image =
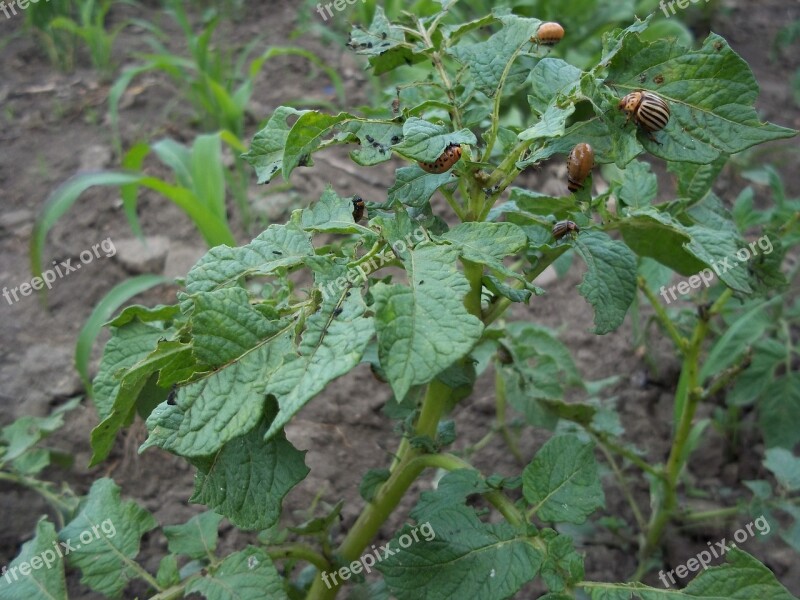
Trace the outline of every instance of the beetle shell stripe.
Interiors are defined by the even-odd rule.
[[[666,101],[656,94],[642,90],[628,94],[621,99],[618,105],[620,109],[627,113],[629,118],[633,118],[637,125],[650,132],[660,131],[666,126],[670,118],[670,109]]]
[[[568,188],[570,192],[575,192],[582,187],[585,180],[591,171],[594,165],[594,153],[592,147],[586,143],[578,143],[572,150],[569,155],[567,166]]]
[[[449,169],[461,158],[462,152],[460,145],[458,144],[450,143],[445,149],[441,156],[432,163],[418,162],[420,168],[429,173],[434,173],[436,174],[443,173]]]
[[[553,227],[552,230],[553,237],[557,240],[561,239],[568,233],[578,233],[580,230],[578,226],[574,221],[567,220],[557,222]]]

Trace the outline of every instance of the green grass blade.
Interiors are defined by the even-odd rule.
[[[142,239],[143,235],[137,214],[138,190],[139,186],[137,182],[132,184],[123,185],[120,190],[123,203],[123,209],[132,231],[138,238]],[[140,142],[131,147],[122,159],[122,167],[127,170],[134,172],[140,172],[144,160],[150,151],[150,145],[144,142]]]
[[[209,247],[225,244],[232,246],[236,245],[235,239],[226,222],[219,219],[213,212],[203,205],[191,191],[183,187],[175,186],[154,177],[147,177],[141,180],[141,184],[162,194],[182,209],[193,221]]]
[[[191,155],[192,182],[194,193],[204,206],[210,210],[220,221],[227,223],[227,216],[225,202],[225,174],[223,166],[220,135],[216,134],[198,135],[193,145]]]
[[[104,171],[102,172],[81,174],[73,177],[60,186],[50,195],[36,221],[31,238],[30,249],[31,271],[34,276],[41,276],[42,272],[41,267],[42,257],[45,240],[48,232],[53,226],[69,209],[86,189],[97,185],[110,186],[120,186],[140,183],[142,175],[130,173]]]
[[[127,279],[114,287],[101,299],[84,324],[78,336],[75,351],[75,366],[83,383],[88,395],[92,395],[91,379],[89,375],[89,364],[92,348],[103,326],[121,306],[135,296],[158,285],[170,282],[169,278],[159,275],[148,274]]]

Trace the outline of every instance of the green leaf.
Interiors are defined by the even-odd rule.
[[[350,157],[357,165],[370,166],[390,160],[392,156],[391,147],[402,139],[403,133],[403,126],[395,122],[386,123],[366,121],[353,121],[346,124],[345,130],[357,136],[361,146],[350,153]]]
[[[81,582],[99,593],[116,598],[125,587],[128,581],[139,577],[134,559],[139,553],[140,540],[143,535],[156,527],[157,523],[151,514],[132,501],[122,502],[120,498],[120,490],[111,479],[103,478],[94,482],[79,514],[58,533],[61,542],[70,543],[74,549],[68,553],[64,550],[70,565],[80,568],[82,572]]]
[[[651,202],[656,199],[658,188],[657,176],[651,172],[649,163],[638,161],[633,161],[627,165],[622,174],[622,181],[618,191],[619,199],[627,205],[636,208],[650,205]]]
[[[89,376],[89,365],[92,347],[104,324],[120,306],[135,296],[157,285],[169,282],[168,278],[156,275],[140,275],[123,281],[110,290],[95,307],[81,329],[77,339],[75,354],[75,361],[78,372],[89,395],[92,395],[91,380]]]
[[[375,75],[380,75],[401,66],[424,60],[424,55],[415,53],[413,49],[405,42],[405,36],[402,29],[391,24],[387,18],[381,6],[376,4],[373,19],[368,30],[357,27],[353,28],[347,45],[358,54],[368,56],[370,65],[373,69]]]
[[[301,115],[292,126],[285,143],[282,171],[283,178],[288,181],[291,173],[296,167],[304,163],[307,167],[313,164],[310,157],[312,153],[318,149],[323,140],[323,137],[332,133],[334,127],[355,117],[347,113],[342,112],[337,115],[328,115],[313,111],[308,111]]]
[[[388,202],[399,201],[407,206],[419,208],[424,206],[439,187],[447,183],[457,181],[456,177],[451,170],[438,174],[431,174],[426,172],[418,166],[404,167],[396,169],[396,179],[393,185],[388,189]]]
[[[747,63],[733,51],[721,36],[711,33],[699,49],[688,49],[668,39],[647,44],[634,35],[625,36],[621,49],[610,61],[608,77],[621,94],[645,88],[657,93],[669,103],[671,111],[670,122],[664,130],[654,134],[658,142],[643,141],[649,152],[670,162],[712,163],[723,154],[735,154],[760,143],[797,135],[794,130],[760,121],[753,105],[758,95],[758,85]],[[643,74],[648,80],[656,77],[664,83],[648,86],[640,81]]]
[[[380,360],[398,401],[402,400],[412,386],[429,382],[450,365],[467,354],[479,339],[483,329],[482,323],[474,316],[468,313],[463,303],[465,295],[469,292],[469,285],[465,277],[456,268],[457,249],[423,242],[412,250],[404,261],[409,285],[377,283],[371,290],[375,301],[375,311]]]
[[[111,410],[99,424],[92,430],[91,439],[93,454],[90,466],[94,466],[106,458],[111,450],[117,432],[132,420],[140,395],[153,374],[177,360],[186,360],[191,352],[190,346],[179,342],[169,341],[159,341],[157,348],[126,369],[116,392]]]
[[[373,499],[378,489],[384,482],[388,480],[391,472],[387,469],[369,469],[364,475],[359,486],[359,493],[366,502],[371,502]]]
[[[419,503],[412,512],[412,516],[420,525],[414,529],[406,525],[387,546],[394,554],[377,563],[376,568],[381,572],[392,594],[400,600],[417,600],[421,589],[425,589],[425,598],[433,600],[447,600],[459,597],[480,598],[484,600],[498,600],[509,598],[537,574],[542,558],[541,553],[526,536],[524,529],[517,529],[505,522],[491,525],[482,523],[473,509],[463,505],[466,494],[490,491],[472,470],[458,470],[445,475],[436,491],[423,492]],[[416,528],[416,542],[412,536]]]
[[[552,438],[539,450],[533,460],[523,471],[523,492],[525,500],[532,506],[532,510],[542,521],[583,523],[590,514],[605,504],[603,491],[599,479],[597,465],[593,453],[593,445],[589,443],[583,444],[575,435],[565,435]]]
[[[558,220],[568,218],[575,210],[575,199],[570,195],[559,197],[550,197],[531,190],[513,187],[510,191],[510,198],[490,214],[490,216],[505,213],[511,213],[523,215],[527,214],[544,217],[551,215]]]
[[[308,111],[299,111],[293,108],[285,106],[281,106],[276,109],[263,129],[255,134],[249,151],[242,155],[243,159],[253,166],[257,175],[257,183],[262,184],[269,183],[276,173],[283,172],[285,144],[292,126],[287,123],[289,117],[302,115]]]
[[[715,272],[722,282],[735,291],[748,294],[752,292],[747,271],[735,257],[736,251],[743,247],[744,243],[738,235],[729,231],[709,228],[701,225],[685,226],[668,214],[660,212],[652,207],[630,210],[628,218],[621,222],[620,229],[626,244],[640,256],[648,256],[684,275],[694,275],[707,268],[712,278]]]
[[[637,287],[636,278],[636,258],[626,245],[610,238],[607,234],[597,231],[585,231],[580,234],[575,242],[576,248],[586,264],[588,270],[578,290],[594,308],[595,333],[602,335],[618,328],[623,322],[628,309],[635,297]]]
[[[580,81],[583,71],[561,59],[547,57],[539,61],[530,73],[531,90],[528,100],[530,107],[537,113],[541,115],[554,106],[553,102],[560,97],[570,96]],[[525,139],[522,133],[519,139]]]
[[[286,439],[282,432],[267,440],[263,439],[269,426],[266,422],[262,424],[241,437],[228,441],[221,450],[210,456],[193,459],[193,463],[198,469],[194,492],[189,501],[203,504],[228,518],[237,527],[247,530],[262,530],[273,526],[280,516],[282,500],[289,490],[306,477],[309,471],[304,462],[305,452],[297,451]]]
[[[186,594],[200,593],[208,600],[263,600],[267,597],[271,600],[288,600],[284,589],[283,582],[271,560],[263,550],[253,547],[230,555],[207,576],[193,580],[186,586]]]
[[[64,415],[81,404],[81,397],[73,399],[58,407],[46,417],[24,416],[19,418],[0,430],[0,444],[5,446],[4,451],[0,457],[5,463],[16,459],[32,448],[39,442],[62,427],[64,423]]]
[[[773,322],[767,309],[783,300],[780,295],[768,301],[758,302],[747,310],[736,319],[715,342],[711,348],[700,370],[699,379],[702,382],[734,364],[746,351],[748,346],[760,338]]]
[[[267,383],[282,366],[284,355],[290,351],[293,336],[291,325],[260,341],[258,345],[243,351],[241,355],[221,368],[177,390],[173,401],[167,400],[154,409],[146,421],[150,435],[138,451],[155,446],[185,457],[203,457],[215,453],[229,441],[246,433],[256,426],[263,416]],[[218,351],[221,357],[229,349],[220,347]],[[235,398],[231,396],[231,390],[236,390]]]
[[[233,287],[195,294],[192,298],[193,303],[192,322],[193,352],[198,359],[207,365],[215,367],[233,362],[268,340],[281,334],[289,325],[288,321],[270,321],[250,304],[248,293],[243,288]]]
[[[403,139],[393,146],[394,150],[403,155],[416,161],[429,162],[435,161],[450,144],[463,144],[474,145],[478,142],[474,134],[468,129],[463,129],[457,132],[452,131],[444,125],[438,125],[426,120],[415,117],[409,117],[403,125]]]
[[[190,520],[183,524],[163,527],[163,531],[168,543],[168,548],[171,553],[184,555],[194,559],[201,559],[212,558],[216,549],[218,540],[218,530],[223,517],[213,511],[207,511],[194,516]]]
[[[738,548],[731,548],[725,554],[727,562],[721,565],[704,569],[683,589],[667,589],[653,588],[640,583],[628,583],[624,584],[581,582],[578,587],[587,591],[593,600],[704,600],[750,600],[759,599],[780,600],[797,600],[777,580],[772,572],[755,558]]]
[[[792,492],[800,490],[800,458],[793,455],[791,451],[785,448],[772,448],[765,451],[764,466],[771,471],[779,482],[787,491]]]
[[[57,543],[58,538],[54,526],[43,516],[36,525],[35,537],[23,545],[20,553],[8,566],[8,572],[3,567],[3,575],[0,579],[0,600],[68,600],[64,569],[64,563],[61,553],[53,548],[60,548]]]
[[[307,231],[349,234],[354,233],[362,233],[373,234],[371,230],[355,223],[353,217],[353,205],[352,198],[341,198],[329,185],[323,192],[320,201],[301,211],[300,221],[303,229]]]
[[[274,378],[269,382],[266,392],[276,395],[278,401],[279,411],[267,433],[268,437],[276,433],[310,400],[322,391],[329,382],[348,372],[360,362],[367,344],[376,331],[373,317],[365,317],[366,307],[362,294],[349,291],[353,285],[349,283],[332,293],[323,293],[322,305],[306,322],[306,327],[296,353],[288,356]],[[346,272],[341,264],[334,267],[321,261],[312,267],[315,271],[315,283],[318,288],[323,288],[335,282]]]
[[[466,66],[478,89],[489,97],[493,97],[498,91],[504,80],[514,86],[514,79],[524,80],[529,69],[519,69],[515,72],[512,64],[522,49],[531,43],[530,39],[537,31],[541,23],[538,19],[523,18],[515,15],[494,13],[498,20],[503,24],[503,28],[484,42],[472,43],[460,42],[451,48],[451,52],[456,59]]]
[[[763,399],[758,408],[759,421],[767,447],[779,446],[785,448],[793,448],[800,440],[800,428],[796,427],[800,419],[800,373],[794,372],[785,375],[775,381],[771,381],[764,390],[764,379],[760,380],[763,391]]]
[[[527,246],[527,237],[521,228],[511,223],[467,222],[459,225],[442,235],[441,239],[451,242],[459,248],[462,257],[471,262],[483,265],[496,272],[508,277],[512,277],[525,281],[524,276],[508,269],[502,262],[505,257],[515,254]]]
[[[219,246],[212,248],[188,273],[186,283],[187,294],[192,294],[203,291],[208,291],[237,284],[240,278],[268,275],[279,269],[292,267],[302,263],[304,258],[314,253],[308,234],[294,227],[286,225],[271,225],[247,245],[239,247]]]
[[[119,391],[122,378],[120,374],[127,372],[133,366],[146,358],[155,350],[160,339],[167,337],[170,332],[160,327],[135,320],[121,326],[111,328],[111,338],[106,344],[98,371],[93,383],[93,401],[101,419],[105,419],[111,414]]]
[[[543,529],[540,536],[547,542],[547,548],[541,568],[541,576],[548,589],[554,592],[561,592],[583,579],[584,575],[584,564],[583,557],[575,551],[572,539],[564,535],[558,535],[555,531],[548,529]]]
[[[715,180],[727,162],[727,156],[723,154],[716,160],[708,164],[696,164],[685,162],[677,162],[671,161],[667,163],[667,169],[675,175],[678,195],[694,201],[702,199],[711,190]]]

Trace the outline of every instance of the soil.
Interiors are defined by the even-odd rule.
[[[106,112],[109,83],[100,80],[83,56],[73,74],[58,73],[47,61],[18,18],[0,22],[0,100],[2,107],[0,138],[0,285],[12,287],[31,279],[28,252],[34,218],[53,189],[79,171],[115,167]],[[112,258],[101,257],[56,282],[45,304],[30,295],[10,305],[0,299],[0,426],[24,415],[43,415],[83,391],[72,364],[75,341],[82,324],[103,295],[137,268],[119,252]],[[586,380],[620,376],[607,395],[615,397],[629,441],[646,450],[651,461],[663,460],[668,450],[672,401],[679,365],[666,344],[656,339],[651,350],[659,369],[652,373],[632,344],[631,319],[616,332],[600,337],[591,334],[592,311],[575,289],[583,275],[577,261],[565,276],[546,281],[547,297],[513,309],[514,318],[532,320],[560,331]],[[363,365],[334,383],[287,427],[287,436],[299,449],[308,449],[309,477],[285,499],[285,514],[297,518],[318,493],[330,505],[344,498],[342,530],[346,532],[363,505],[356,489],[365,470],[385,466],[398,438],[381,411],[391,394]],[[98,420],[91,402],[85,400],[48,444],[74,456],[73,468],[47,470],[45,476],[85,494],[94,478],[112,476],[124,493],[152,512],[162,526],[182,522],[203,509],[187,502],[193,487],[194,471],[182,460],[160,451],[135,452],[147,434],[139,421],[121,437],[108,461],[89,470],[89,433]],[[800,18],[800,4],[783,0],[724,2],[709,23],[697,23],[695,32],[700,40],[710,29],[724,36],[752,67],[763,90],[757,105],[761,119],[800,129],[800,112],[787,82],[800,66],[798,46],[773,58],[770,45],[781,27]],[[351,55],[308,34],[292,39],[300,11],[312,12],[297,2],[249,3],[240,20],[220,26],[221,39],[240,45],[267,31],[268,44],[297,44],[322,56],[344,76],[349,107],[368,101],[362,67]],[[764,448],[751,414],[744,414],[741,436],[733,447],[712,430],[698,449],[689,475],[695,487],[708,493],[707,503],[734,503],[724,492],[746,480],[769,478],[759,460]],[[57,223],[46,239],[45,262],[78,258],[80,252],[109,237],[123,247],[132,236],[115,190],[93,187]],[[174,103],[175,89],[159,78],[144,79],[129,97],[121,116],[123,145],[169,136],[186,142],[197,133],[185,109]],[[299,58],[272,59],[261,74],[251,108],[256,118],[247,123],[247,140],[274,108],[298,98],[320,102],[332,100],[327,81]],[[311,169],[296,172],[283,205],[267,198],[268,190],[251,185],[253,204],[268,207],[272,221],[284,219],[290,210],[316,199],[329,181],[341,193],[379,199],[381,190],[337,167],[347,157],[330,151]],[[181,276],[204,251],[204,243],[185,215],[164,199],[144,192],[139,211],[144,232],[167,245],[166,271]],[[0,565],[9,564],[48,507],[36,493],[0,482],[0,506],[5,521],[0,534]],[[622,581],[635,570],[633,547],[600,529],[584,545],[587,580]],[[489,372],[478,381],[473,397],[454,411],[460,449],[479,441],[493,415],[493,381]],[[745,520],[692,531],[669,530],[665,546],[665,564],[678,565],[745,524]],[[764,562],[793,594],[800,595],[799,557],[774,536],[767,541],[749,540],[744,548]],[[789,198],[800,196],[800,159],[795,141],[767,145],[764,160],[772,160],[783,176]],[[520,469],[504,445],[497,439],[473,458],[483,473],[516,474]],[[111,11],[112,24],[131,16],[148,17],[171,33],[170,49],[185,55],[180,34],[162,13],[153,9],[145,15],[127,7]],[[134,64],[134,52],[146,49],[143,30],[128,28],[116,39],[115,56],[120,64]],[[154,574],[167,546],[162,533],[145,536],[139,559]],[[631,511],[611,478],[606,476],[607,514],[633,522]],[[564,181],[560,165],[525,174],[524,185],[541,190]],[[432,486],[429,476],[413,487],[402,509],[380,533],[387,539],[422,489]],[[253,537],[226,525],[222,532],[221,553],[239,549]],[[717,191],[729,203],[745,183],[732,171],[725,171]],[[528,429],[520,448],[528,461],[549,434]],[[138,304],[173,303],[177,286],[141,294]],[[385,188],[392,180],[393,165],[368,171],[368,177]],[[96,598],[72,574],[69,578],[70,598]],[[634,496],[646,507],[647,489],[642,481],[633,485]],[[144,597],[147,590],[132,583],[124,598]],[[237,227],[238,240],[243,244],[259,231]],[[668,191],[672,187],[662,167],[656,165]],[[768,202],[767,190],[758,189],[758,202]],[[104,337],[93,353],[95,367]],[[148,169],[160,173],[158,164],[148,161]],[[434,210],[446,210],[439,198]],[[653,574],[646,582],[661,585]]]

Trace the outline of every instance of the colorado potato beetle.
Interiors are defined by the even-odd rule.
[[[461,157],[462,152],[460,144],[450,143],[445,149],[441,156],[431,163],[419,162],[420,168],[429,173],[434,173],[436,174],[443,173],[452,167]]]
[[[575,222],[568,220],[558,221],[553,227],[552,230],[553,237],[558,241],[568,234],[577,234],[580,230],[578,226]]]
[[[618,108],[627,114],[626,124],[632,118],[636,124],[649,134],[664,129],[670,119],[670,108],[666,101],[656,94],[643,90],[638,90],[628,94],[619,101]]]
[[[568,188],[570,192],[574,192],[583,187],[584,181],[590,173],[594,165],[594,153],[592,147],[586,143],[578,143],[571,151],[568,158],[567,169]]]
[[[352,213],[354,221],[357,222],[361,220],[364,215],[365,209],[365,204],[362,198],[358,196],[354,196],[352,200],[353,206],[353,211]]]
[[[546,46],[552,47],[563,39],[565,32],[563,27],[558,22],[544,22],[539,27],[535,35],[531,38],[531,42]]]

